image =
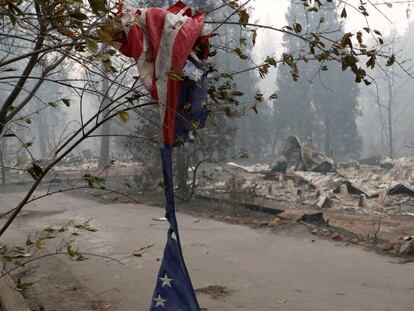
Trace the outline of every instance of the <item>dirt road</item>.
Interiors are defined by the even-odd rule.
[[[313,242],[314,237],[299,229],[294,232],[274,234],[266,230],[253,230],[246,227],[178,214],[186,260],[195,288],[201,288],[198,295],[203,310],[216,311],[261,311],[280,310],[357,311],[361,310],[378,311],[414,311],[414,263],[401,265],[391,258],[368,252],[360,248],[318,239]],[[37,282],[29,292],[29,296],[35,296],[45,311],[114,310],[122,311],[147,310],[155,283],[165,241],[167,223],[152,220],[163,215],[163,209],[133,204],[100,204],[92,200],[61,194],[31,204],[15,223],[4,240],[13,241],[24,238],[25,234],[52,224],[63,224],[72,219],[79,222],[92,218],[91,225],[100,231],[81,235],[77,244],[82,251],[122,258],[123,265],[95,258],[82,262],[71,262],[62,257],[40,262],[26,272],[27,278]],[[3,211],[12,206],[23,193],[6,193],[0,195],[0,208]],[[155,245],[139,258],[129,256],[133,251],[149,245]]]

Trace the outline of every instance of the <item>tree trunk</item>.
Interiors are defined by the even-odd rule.
[[[388,124],[389,142],[389,156],[390,158],[394,158],[394,154],[393,137],[393,128],[392,117],[392,113],[391,102],[388,109]]]
[[[45,115],[41,112],[39,113],[38,128],[39,141],[40,155],[42,159],[44,159],[48,157],[48,143],[49,133],[46,127],[47,123],[45,119]]]
[[[110,122],[108,121],[102,125],[101,132],[102,137],[101,138],[100,154],[99,159],[98,168],[102,170],[109,162],[110,136]],[[102,93],[106,96],[108,96],[109,84],[109,83],[108,79],[104,79],[102,82]],[[107,113],[107,109],[110,102],[106,97],[103,101],[102,117],[104,118],[106,113]]]
[[[390,158],[394,158],[394,152],[393,133],[393,119],[392,121],[393,115],[393,110],[392,112],[393,106],[393,87],[392,82],[388,78],[389,93],[388,108],[387,106],[388,114],[388,130],[389,150],[389,156]]]
[[[6,118],[9,111],[10,107],[12,107],[22,90],[25,90],[25,85],[32,71],[38,63],[39,53],[35,53],[29,58],[28,62],[16,84],[8,96],[5,100],[0,109],[0,134],[2,134],[5,128],[6,124]],[[43,20],[39,4],[35,3],[34,8],[35,6],[36,13],[38,17],[39,25],[39,32],[36,38],[35,44],[33,48],[33,52],[41,49],[45,38],[45,34],[47,27],[46,23]]]
[[[0,162],[1,168],[2,180],[2,184],[5,184],[6,182],[6,169],[4,165],[3,154],[3,149],[2,151],[3,145],[3,143],[0,143]]]
[[[326,155],[332,157],[333,155],[331,143],[331,125],[329,115],[329,113],[327,113],[325,117],[325,151]]]

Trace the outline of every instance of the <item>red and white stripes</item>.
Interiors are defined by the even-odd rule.
[[[193,16],[190,8],[180,1],[168,10],[160,8],[139,9],[135,11],[129,10],[120,12],[120,21],[127,36],[127,40],[120,49],[121,53],[136,59],[142,83],[151,94],[152,98],[158,101],[162,114],[164,143],[172,145],[174,138],[174,127],[176,107],[180,92],[180,81],[168,77],[168,71],[181,72],[189,55],[193,49],[199,37],[205,35],[204,26],[204,13],[198,13]]]

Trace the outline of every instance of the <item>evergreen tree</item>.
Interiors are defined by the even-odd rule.
[[[289,136],[293,135],[297,136],[302,140],[309,138],[312,139],[314,134],[314,128],[313,123],[315,119],[315,110],[312,104],[311,89],[312,72],[314,72],[316,67],[314,64],[303,64],[303,62],[294,60],[302,55],[303,41],[293,37],[285,35],[283,38],[283,45],[286,51],[284,58],[285,62],[290,62],[296,64],[292,67],[283,65],[278,67],[277,79],[278,93],[278,99],[275,104],[274,110],[275,130],[275,140],[281,142]],[[308,22],[308,18],[315,19],[315,13],[308,16],[302,7],[292,2],[286,15],[287,22],[293,25],[300,25],[303,31],[308,31],[305,28]]]
[[[278,138],[283,140],[289,135],[295,135],[303,140],[309,138],[313,141],[315,145],[329,155],[339,159],[349,156],[358,156],[361,145],[361,139],[358,133],[356,122],[358,114],[358,103],[359,89],[355,82],[352,74],[348,72],[343,72],[337,63],[312,60],[307,59],[308,55],[303,54],[305,47],[302,41],[291,36],[284,36],[284,46],[286,50],[284,57],[286,63],[292,62],[295,66],[279,66],[277,81],[279,92],[279,99],[274,111]],[[291,3],[286,17],[289,23],[299,32],[316,32],[316,29],[325,33],[325,38],[321,40],[328,46],[331,40],[341,38],[344,33],[338,18],[335,5],[331,4],[321,7],[318,13],[308,14],[302,5]]]

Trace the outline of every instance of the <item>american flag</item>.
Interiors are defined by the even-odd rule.
[[[123,54],[134,58],[137,62],[141,80],[150,93],[153,99],[159,103],[162,117],[163,131],[163,145],[161,152],[166,200],[166,217],[169,222],[169,226],[164,254],[151,304],[150,311],[162,310],[173,311],[196,311],[200,310],[188,272],[183,257],[174,204],[172,168],[172,154],[173,146],[181,144],[189,140],[193,129],[204,127],[207,116],[206,100],[209,86],[206,66],[203,61],[208,57],[208,40],[210,33],[204,29],[204,13],[194,13],[185,3],[179,1],[169,9],[153,8],[130,10],[119,9],[118,18],[123,32],[115,38],[122,43],[119,49]]]
[[[159,103],[162,116],[163,130],[163,140],[165,145],[175,145],[175,124],[177,120],[177,109],[184,81],[178,78],[182,73],[189,58],[196,64],[201,64],[203,59],[208,58],[208,38],[212,35],[204,26],[204,13],[198,12],[193,14],[192,9],[180,1],[167,10],[156,7],[143,9],[125,10],[120,6],[118,16],[122,29],[120,40],[123,44],[119,49],[124,55],[132,57],[136,60],[141,80],[144,86],[150,93],[153,99]],[[201,79],[204,70],[199,67]],[[208,91],[204,86],[202,91]]]

